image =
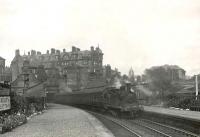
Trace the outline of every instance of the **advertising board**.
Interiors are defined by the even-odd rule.
[[[11,108],[10,100],[10,96],[1,96],[0,99],[0,111],[2,111],[7,110]]]

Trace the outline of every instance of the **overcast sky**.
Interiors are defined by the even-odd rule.
[[[127,73],[131,65],[137,75],[143,73],[144,69],[155,65],[172,64],[176,64],[185,69],[188,75],[200,73],[200,0],[0,0],[0,56],[4,57],[7,61],[7,65],[9,65],[14,56],[15,49],[20,49],[22,54],[32,49],[38,50],[45,53],[47,49],[56,48],[61,50],[64,48],[71,50],[71,46],[74,45],[83,49],[90,49],[90,46],[100,46],[104,53],[104,64],[111,64],[113,68],[116,67],[123,73]]]

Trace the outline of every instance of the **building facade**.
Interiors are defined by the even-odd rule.
[[[185,80],[186,76],[185,77],[186,71],[184,69],[176,65],[164,65],[163,67],[168,73],[168,74],[170,77],[172,81]]]
[[[1,57],[0,58],[0,74],[3,74],[5,69],[5,59]]]
[[[186,75],[185,77],[186,72],[185,70],[176,65],[165,65],[161,66],[154,66],[149,69],[146,70],[155,71],[157,69],[162,69],[163,71],[162,70],[162,75],[166,77],[170,80],[176,82],[174,81],[178,81],[185,80],[186,79]],[[150,79],[147,73],[146,76],[146,82],[150,82],[150,81],[151,77]]]
[[[7,82],[11,81],[11,72],[10,68],[5,66],[5,59],[1,57],[0,58],[0,81],[9,81]]]
[[[90,50],[85,50],[81,51],[80,49],[73,46],[71,52],[67,52],[64,48],[62,52],[53,48],[51,49],[51,53],[48,49],[44,55],[40,52],[36,52],[35,50],[28,52],[28,55],[20,55],[20,54],[19,50],[16,50],[14,59],[11,63],[12,73],[12,80],[14,81],[22,72],[22,70],[23,62],[27,60],[30,62],[31,66],[36,67],[40,65],[43,65],[46,72],[48,76],[53,76],[52,77],[48,79],[54,79],[56,76],[58,80],[61,77],[66,79],[67,83],[71,86],[75,85],[80,87],[84,85],[86,80],[88,77],[88,73],[93,72],[94,72],[100,76],[103,75],[102,60],[103,62],[103,54],[100,48],[99,47],[93,48],[95,47],[91,47]],[[56,75],[51,75],[51,74],[55,74]]]
[[[28,90],[31,90],[37,86],[40,85],[40,87],[42,86],[41,83],[43,83],[46,79],[45,72],[43,66],[33,67],[30,63],[29,61],[25,60],[21,69],[22,73],[17,76],[17,80],[16,78],[11,84],[12,86],[12,90],[18,95],[27,95]],[[43,87],[39,89],[37,87],[37,89],[41,91],[43,95],[44,89]],[[40,92],[35,92],[38,93]],[[36,96],[38,95],[33,95]]]

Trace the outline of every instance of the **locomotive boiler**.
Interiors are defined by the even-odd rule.
[[[120,87],[121,88],[111,87],[106,87],[97,91],[93,92],[74,92],[62,94],[57,94],[54,99],[55,103],[65,104],[74,106],[78,107],[82,107],[83,106],[89,108],[97,109],[97,110],[110,112],[112,115],[116,116],[118,115],[124,117],[135,117],[139,115],[143,110],[138,101],[136,94],[132,88],[130,83],[126,83],[125,85]]]

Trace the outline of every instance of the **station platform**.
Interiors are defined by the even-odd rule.
[[[55,104],[48,104],[49,109],[44,112],[43,114],[32,117],[27,123],[14,129],[10,132],[1,135],[1,137],[114,137],[114,135],[106,128],[105,128],[103,124],[94,117],[88,113],[82,110],[75,108],[67,106]]]
[[[162,114],[168,115],[171,116],[183,118],[191,120],[198,121],[200,122],[200,112],[196,111],[183,110],[179,110],[172,108],[166,108],[151,106],[142,106],[144,107],[144,111],[149,112],[157,113]]]

